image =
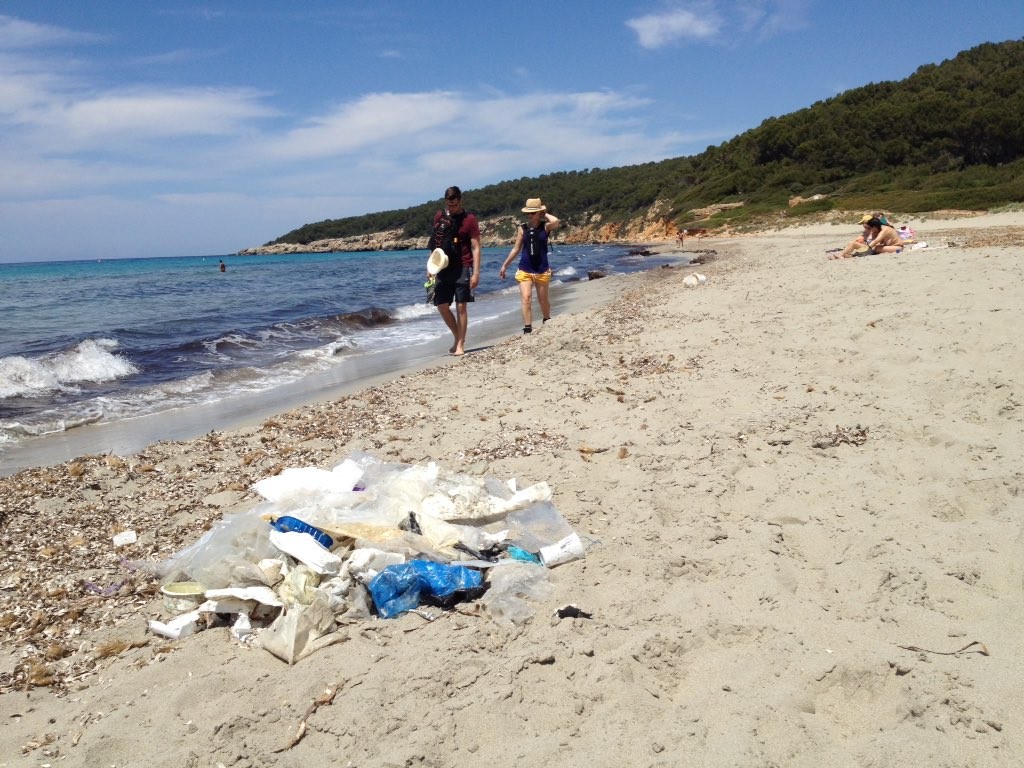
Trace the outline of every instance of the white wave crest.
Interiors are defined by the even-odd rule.
[[[317,361],[329,361],[340,354],[353,349],[357,346],[351,339],[344,339],[326,344],[319,347],[300,351],[295,354],[295,357],[300,360]]]
[[[50,392],[72,388],[76,384],[113,381],[139,373],[138,368],[125,358],[112,352],[119,346],[115,339],[85,339],[68,350],[38,358],[12,356],[0,359],[0,397],[39,396]]]
[[[415,304],[403,305],[396,308],[392,314],[395,320],[402,321],[418,319],[418,318],[435,315],[438,312],[434,306],[422,302]]]

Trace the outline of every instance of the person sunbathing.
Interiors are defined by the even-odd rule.
[[[864,231],[862,235],[849,243],[841,252],[830,255],[829,259],[840,259],[858,256],[876,255],[882,253],[900,253],[903,249],[903,242],[896,230],[890,225],[882,222],[876,213],[873,217],[865,215],[860,221],[864,226]]]
[[[903,242],[895,228],[888,224],[883,224],[878,218],[872,218],[865,226],[871,232],[868,241],[868,252],[862,255],[888,253],[900,253],[903,249]]]
[[[849,242],[845,248],[840,252],[831,254],[828,259],[842,259],[854,256],[865,255],[868,249],[870,231],[867,225],[869,221],[876,220],[870,215],[865,214],[859,222],[864,227],[861,235]]]

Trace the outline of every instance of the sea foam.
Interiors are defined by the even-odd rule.
[[[0,359],[0,397],[38,397],[56,391],[72,388],[77,384],[107,382],[128,377],[139,372],[137,367],[128,360],[112,351],[118,348],[118,342],[111,339],[85,339],[74,346],[56,353],[37,358],[12,356]]]

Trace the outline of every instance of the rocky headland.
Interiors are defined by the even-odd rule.
[[[557,236],[560,242],[570,244],[612,243],[653,243],[674,240],[678,237],[678,228],[668,215],[672,207],[666,203],[655,203],[644,215],[623,221],[605,222],[601,214],[595,213],[586,218],[585,224],[564,223]],[[318,240],[307,243],[278,243],[238,250],[238,255],[257,255],[299,253],[426,249],[428,237],[406,238],[401,228],[346,237]],[[514,232],[519,218],[507,215],[480,220],[482,247],[494,247],[511,246],[514,237],[507,233]]]

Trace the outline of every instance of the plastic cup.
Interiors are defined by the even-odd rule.
[[[163,601],[165,609],[172,613],[181,613],[193,610],[204,601],[204,594],[205,588],[197,582],[174,582],[163,585],[160,590],[163,596]]]
[[[578,559],[584,556],[583,544],[578,534],[574,533],[553,544],[541,548],[539,553],[543,564],[548,568]]]

